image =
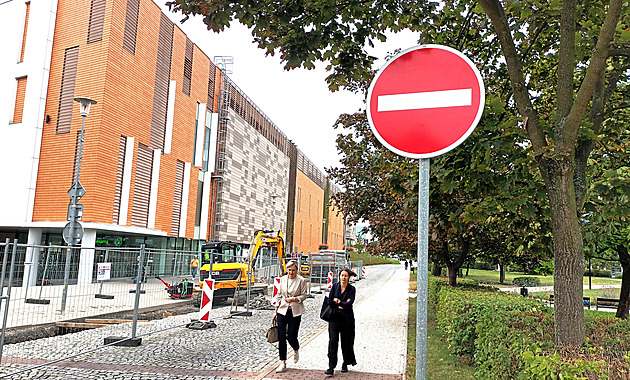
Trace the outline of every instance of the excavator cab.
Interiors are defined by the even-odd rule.
[[[250,283],[250,288],[254,288],[255,278],[254,271],[248,276],[250,269],[256,267],[256,262],[259,256],[278,257],[281,267],[281,272],[286,274],[286,265],[284,261],[284,241],[281,231],[258,230],[255,234],[249,248],[249,255],[243,257],[242,248],[239,244],[232,242],[209,242],[202,245],[199,289],[203,287],[204,280],[211,278],[215,281],[214,299],[218,302],[223,301],[234,295],[237,288],[246,288],[249,277]]]

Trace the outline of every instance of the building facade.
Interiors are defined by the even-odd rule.
[[[3,177],[9,185],[0,189],[4,212],[0,214],[0,237],[31,244],[63,245],[62,231],[68,220],[70,198],[68,192],[78,178],[86,193],[81,199],[82,247],[146,245],[151,248],[197,250],[203,241],[234,241],[246,247],[257,229],[284,230],[288,248],[295,252],[316,251],[319,245],[329,241],[333,250],[344,247],[344,219],[326,209],[330,182],[230,78],[230,57],[217,57],[214,62],[150,0],[12,0],[0,2],[0,27],[7,53],[0,56],[0,155]],[[88,97],[96,101],[87,117],[82,118],[74,97]],[[78,154],[83,121],[83,155]],[[72,260],[90,260],[88,252]],[[84,281],[91,281],[91,274],[85,274]]]

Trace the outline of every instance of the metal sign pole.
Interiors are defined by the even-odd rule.
[[[428,333],[427,328],[428,282],[428,231],[429,209],[429,187],[430,159],[420,159],[419,166],[419,183],[418,206],[418,246],[417,269],[417,308],[416,331],[416,379],[423,380],[427,378],[427,341]]]

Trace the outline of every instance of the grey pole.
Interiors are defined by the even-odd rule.
[[[65,267],[64,278],[64,283],[62,295],[61,306],[60,310],[61,314],[65,313],[68,290],[69,279],[70,271],[71,257],[72,247],[67,247]],[[71,230],[70,236],[73,236],[74,227],[71,227],[70,232]]]
[[[31,273],[33,262],[31,261],[29,262],[25,262],[24,264],[25,266],[28,265],[28,271],[27,278],[25,286],[24,301],[26,301],[28,297],[27,298],[29,287],[30,287]]]
[[[136,282],[135,298],[134,305],[132,325],[132,333],[131,338],[134,339],[136,338],[136,334],[138,315],[139,306],[140,300],[141,286],[144,275],[143,270],[144,263],[145,257],[145,245],[143,242],[140,249],[140,258],[138,264],[138,279]]]
[[[427,323],[428,287],[428,230],[429,208],[429,189],[430,159],[420,159],[419,166],[419,185],[418,208],[418,247],[417,270],[417,308],[416,331],[416,379],[421,380],[427,379],[427,336],[428,338]]]
[[[61,313],[63,314],[65,311],[68,291],[70,271],[72,247],[78,243],[74,238],[74,230],[76,229],[77,219],[77,203],[80,198],[76,197],[72,197],[72,206],[70,212],[70,243],[66,253],[66,262],[64,276],[64,282],[61,305]],[[74,182],[75,188],[79,182],[80,184],[80,177],[83,145],[84,141],[84,135],[85,119],[87,115],[82,115],[82,123],[79,140],[79,145],[77,155],[77,165],[76,178]]]
[[[2,299],[5,299],[5,304],[4,315],[2,323],[2,330],[0,336],[0,361],[1,361],[7,322],[10,303],[10,297],[12,285],[14,274],[15,263],[16,259],[17,243],[18,239],[14,239],[11,260],[11,264],[9,276],[9,281],[7,287],[7,292],[6,296],[2,295]],[[4,279],[5,271],[7,260],[8,247],[9,239],[7,239],[7,245],[5,249],[4,261],[2,273],[2,279],[3,283],[2,286],[4,286]]]
[[[46,253],[44,270],[42,276],[41,285],[40,283],[39,299],[41,299],[42,295],[43,288],[46,276],[47,269],[48,265],[48,260],[50,251],[50,247],[51,243],[49,243],[49,247],[46,248]]]

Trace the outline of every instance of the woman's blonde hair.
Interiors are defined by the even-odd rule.
[[[297,262],[294,260],[289,261],[286,265],[286,267],[287,269],[292,266],[296,268],[297,269],[299,269]]]

